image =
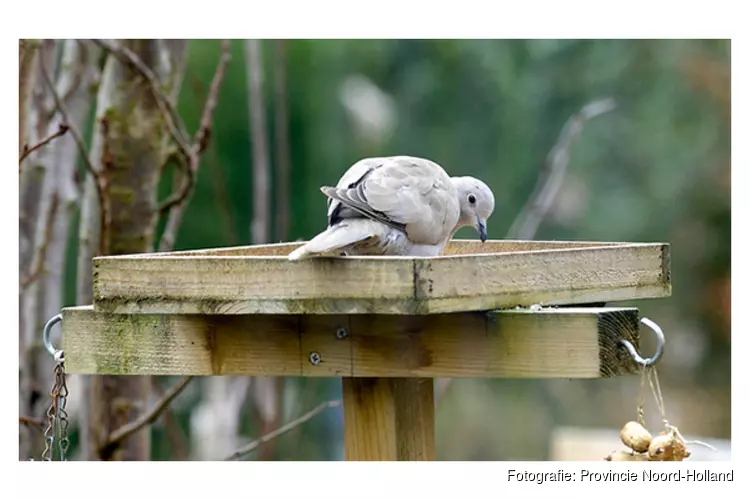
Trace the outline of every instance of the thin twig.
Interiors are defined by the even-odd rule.
[[[126,424],[112,432],[106,442],[101,449],[115,448],[123,441],[143,428],[155,422],[164,411],[168,408],[171,403],[186,387],[193,380],[194,376],[185,377],[173,387],[169,389],[150,411],[133,421]]]
[[[56,108],[60,113],[63,121],[68,127],[84,160],[85,166],[87,170],[94,178],[98,178],[98,174],[88,154],[84,140],[74,124],[69,118],[69,114],[66,107],[58,93],[45,66],[41,64],[41,72],[55,103]]]
[[[561,186],[564,175],[570,160],[570,152],[574,139],[580,135],[586,122],[593,118],[614,110],[616,106],[614,99],[608,98],[589,103],[567,121],[560,134],[557,142],[548,155],[544,168],[540,174],[535,188],[524,207],[514,221],[506,237],[510,239],[531,239],[551,206]]]
[[[212,131],[212,125],[213,113],[218,102],[219,90],[224,77],[227,65],[231,59],[230,45],[228,39],[222,42],[222,54],[210,87],[205,103],[198,130],[195,135],[193,144],[190,149],[191,151],[186,180],[181,190],[163,202],[159,209],[162,214],[184,202],[190,194],[194,186],[198,167],[199,156],[208,146]]]
[[[212,130],[212,124],[213,114],[218,102],[219,91],[226,72],[226,68],[231,59],[231,45],[229,40],[223,40],[221,57],[212,81],[204,107],[199,127],[194,137],[194,142],[197,146],[196,153],[200,154],[207,148]]]
[[[225,74],[226,68],[231,59],[231,46],[229,40],[223,40],[222,45],[222,53],[208,93],[201,118],[199,128],[196,133],[194,142],[190,149],[187,166],[185,170],[186,176],[181,190],[166,200],[160,207],[160,213],[169,212],[168,219],[160,241],[159,251],[164,252],[172,249],[176,240],[177,232],[182,220],[186,205],[194,190],[201,155],[208,146],[212,130],[213,113],[218,102],[219,90]]]
[[[58,193],[56,191],[52,193],[50,203],[48,216],[47,218],[43,241],[36,256],[36,260],[32,262],[33,268],[22,280],[20,284],[20,292],[23,293],[29,285],[42,276],[44,272],[47,255],[47,251],[52,239],[54,223],[59,203]]]
[[[240,448],[229,456],[223,460],[227,461],[236,460],[248,454],[263,444],[277,438],[303,424],[327,409],[340,406],[343,403],[339,400],[331,400],[323,403],[300,417],[257,439]]]
[[[46,424],[40,419],[32,417],[19,416],[19,423],[29,427],[35,427],[42,430]]]
[[[181,461],[185,461],[189,459],[189,449],[187,437],[181,426],[172,406],[170,405],[165,410],[163,414],[163,419],[165,431],[170,445],[173,460]],[[163,377],[154,377],[152,380],[152,388],[156,396],[160,398],[164,396],[164,388],[158,383],[158,379]]]
[[[58,130],[36,144],[30,147],[27,145],[24,146],[24,150],[19,159],[19,165],[30,155],[35,151],[41,148],[52,141],[56,138],[64,135],[68,132],[69,128],[66,124],[60,122]]]

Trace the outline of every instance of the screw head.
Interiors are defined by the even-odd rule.
[[[343,327],[339,327],[336,331],[336,337],[339,339],[343,339],[347,337],[348,333],[347,329]]]
[[[314,365],[318,365],[322,360],[321,355],[317,352],[311,352],[309,355],[309,361]]]

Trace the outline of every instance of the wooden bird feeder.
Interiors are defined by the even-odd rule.
[[[452,240],[443,256],[432,258],[382,257],[349,257],[288,262],[286,255],[302,243],[288,243],[94,258],[94,305],[65,308],[62,313],[63,345],[68,372],[93,375],[215,375],[341,377],[343,384],[347,460],[435,460],[433,378],[598,378],[636,373],[639,367],[619,342],[624,339],[639,347],[639,316],[637,308],[597,307],[613,301],[663,297],[671,295],[669,244],[657,243]]]

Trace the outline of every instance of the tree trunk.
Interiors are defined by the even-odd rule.
[[[262,51],[259,40],[247,40],[245,49],[250,101],[250,114],[252,141],[253,167],[252,191],[253,197],[251,234],[254,245],[268,242],[270,229],[269,212],[270,169],[268,147],[268,136],[266,124],[266,110],[263,85],[263,62]]]
[[[147,81],[113,55],[109,55],[106,62],[97,104],[95,133],[92,145],[92,160],[107,185],[105,193],[109,202],[110,221],[107,225],[109,238],[105,243],[110,255],[148,252],[153,250],[157,220],[157,188],[166,152],[164,145],[167,130],[161,113]],[[114,448],[103,446],[113,431],[136,418],[148,408],[151,379],[139,376],[91,376],[87,386],[88,417],[82,437],[85,458],[91,460],[149,460],[151,455],[150,429],[146,427]],[[99,253],[100,210],[94,178],[87,178],[80,236],[78,304],[87,304],[92,302],[92,257]],[[136,54],[164,82],[176,82],[176,72],[184,64],[172,64],[174,58],[167,51],[171,45],[157,40],[125,40],[120,42]]]
[[[251,235],[254,244],[263,244],[269,242],[271,230],[270,184],[271,177],[268,144],[268,132],[266,122],[266,104],[264,92],[264,75],[263,54],[260,40],[246,40],[246,67],[248,75],[253,161],[253,205]],[[284,379],[272,377],[255,377],[252,384],[252,389],[258,423],[259,433],[263,435],[278,427],[280,423]],[[271,442],[261,446],[259,453],[259,460],[270,460],[274,457],[275,443]]]
[[[40,299],[42,305],[42,319],[45,321],[59,312],[63,304],[63,272],[65,265],[71,213],[77,208],[78,190],[75,181],[75,172],[79,157],[79,149],[71,134],[67,134],[51,144],[50,154],[53,159],[53,167],[49,179],[57,189],[59,207],[53,220],[50,244],[45,256],[45,273],[40,280],[43,290]],[[91,87],[98,76],[98,69],[95,65],[99,52],[98,46],[84,46],[78,40],[66,40],[63,45],[61,70],[57,85],[59,95],[68,95],[67,110],[73,126],[80,131],[85,129],[88,123],[93,97]],[[56,130],[62,122],[62,117],[58,114],[49,127],[49,134]]]
[[[22,416],[37,417],[35,410],[43,394],[43,390],[37,376],[36,356],[31,353],[36,351],[33,344],[29,345],[29,339],[33,340],[34,323],[31,318],[33,294],[28,290],[19,289],[19,411]],[[20,167],[19,214],[19,277],[22,283],[30,268],[31,258],[34,246],[35,224],[44,175],[44,169],[35,167],[39,152],[29,156]],[[34,112],[32,105],[32,97],[36,80],[41,43],[36,40],[19,40],[19,156],[31,139],[32,131],[30,115]],[[39,453],[39,445],[33,442],[37,439],[36,430],[21,427],[19,439],[19,459],[25,460]]]
[[[51,359],[49,359],[50,369],[46,377],[43,369],[44,361],[40,335],[44,320],[43,292],[44,261],[50,243],[53,219],[59,208],[59,193],[53,180],[55,155],[52,149],[56,145],[52,142],[30,154],[20,166],[19,219],[19,368],[19,410],[21,415],[38,419],[43,416],[44,395],[51,384]],[[20,61],[19,96],[21,100],[19,117],[20,135],[19,150],[37,143],[47,136],[54,121],[40,97],[45,95],[45,83],[40,73],[42,61],[48,64],[54,59],[59,47],[52,41],[22,41],[20,49]],[[40,455],[42,442],[35,430],[22,429],[19,444],[19,458],[24,460]]]

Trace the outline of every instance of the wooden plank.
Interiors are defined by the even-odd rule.
[[[365,313],[371,312],[398,313],[414,298],[414,283],[403,278],[413,275],[414,263],[409,259],[394,260],[387,265],[375,260],[349,260],[345,262],[325,259],[307,262],[299,267],[283,258],[239,257],[167,257],[156,259],[131,258],[94,260],[94,306],[104,311],[123,313],[226,314],[301,314],[313,312],[318,314]]]
[[[350,461],[434,461],[436,457],[435,448],[435,406],[432,379],[418,378],[352,378],[344,377],[342,381],[345,422],[345,439],[346,459]]]
[[[366,377],[585,378],[609,377],[637,372],[637,367],[618,342],[622,337],[639,346],[638,310],[634,308],[571,308],[497,311],[489,313],[459,313],[422,316],[380,315],[321,316],[261,315],[122,315],[98,312],[90,306],[63,309],[63,344],[68,372],[85,374],[196,375],[300,376],[319,377]],[[345,334],[336,334],[343,325],[347,328]]]
[[[283,255],[213,255],[208,251],[182,253],[100,257],[94,259],[94,305],[98,310],[115,313],[216,314],[388,314],[414,315],[488,310],[534,305],[578,304],[670,296],[671,292],[669,245],[656,243],[508,242],[504,241],[482,242],[453,242],[448,255],[432,258],[384,257],[333,258],[291,262],[284,257],[291,246],[264,246],[267,253],[282,251]]]
[[[668,249],[666,245],[623,245],[600,248],[575,248],[547,251],[521,251],[502,254],[501,258],[491,254],[459,256],[417,261],[417,297],[423,298],[425,313],[451,312],[469,302],[475,310],[486,310],[511,306],[537,304],[548,305],[577,304],[637,299],[667,295],[671,293]]]

